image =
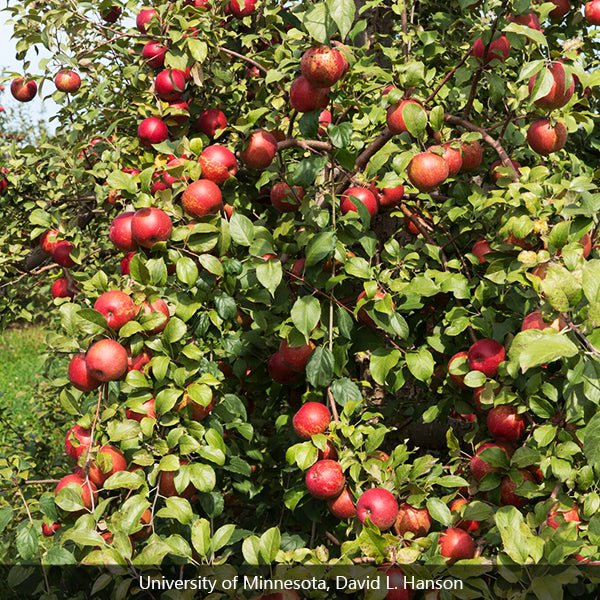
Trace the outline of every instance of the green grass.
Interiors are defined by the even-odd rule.
[[[0,408],[2,420],[0,422],[0,438],[10,422],[12,428],[31,432],[38,425],[37,406],[39,407],[37,387],[44,378],[42,366],[43,360],[42,356],[46,347],[44,341],[46,332],[41,326],[31,326],[20,328],[11,328],[0,334]]]

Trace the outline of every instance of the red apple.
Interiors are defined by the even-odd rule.
[[[237,162],[235,157],[229,149],[220,145],[212,145],[203,150],[199,158],[199,162],[201,166],[203,179],[209,180],[218,185],[222,184],[237,173]]]
[[[139,31],[144,35],[147,31],[147,26],[150,21],[154,18],[159,21],[160,19],[158,12],[152,8],[141,9],[136,18],[136,25]]]
[[[330,511],[336,518],[343,520],[347,520],[355,516],[356,516],[356,508],[351,494],[348,488],[344,487],[343,491],[336,497],[328,500],[327,504]]]
[[[178,492],[175,486],[174,480],[178,471],[161,471],[160,475],[159,492],[162,496],[169,497],[177,496],[190,499],[197,491],[193,484],[189,483],[187,487],[182,492]],[[184,459],[179,459],[180,466],[187,465],[189,461]]]
[[[472,254],[478,257],[480,263],[485,263],[486,259],[484,258],[486,254],[492,251],[492,249],[488,241],[484,238],[474,243],[472,250]]]
[[[120,265],[120,271],[121,275],[129,275],[130,273],[130,264],[131,260],[135,254],[135,252],[130,252],[121,260]]]
[[[161,42],[155,41],[149,41],[144,46],[142,52],[142,57],[151,68],[162,68],[164,65],[165,57],[167,49]]]
[[[240,158],[248,167],[259,170],[265,170],[270,166],[274,159],[277,149],[277,140],[272,134],[262,129],[258,129],[252,133],[247,143],[246,147],[240,154]]]
[[[60,490],[69,485],[78,485],[81,489],[83,504],[87,510],[91,511],[94,504],[97,498],[97,487],[90,481],[86,481],[80,476],[76,474],[71,474],[62,478],[57,485],[55,493],[57,497]],[[73,516],[82,514],[86,511],[76,511]]]
[[[92,442],[90,435],[90,431],[77,424],[70,428],[66,435],[64,445],[66,454],[76,462],[82,454],[88,452]]]
[[[182,101],[169,102],[169,110],[165,118],[169,123],[173,123],[178,126],[184,124],[189,118],[189,106],[188,102],[181,100]]]
[[[73,298],[75,294],[76,288],[72,286],[70,281],[65,278],[59,278],[52,283],[51,292],[53,298]]]
[[[326,135],[328,126],[332,123],[332,115],[330,111],[324,108],[319,115],[318,120],[319,127],[318,131],[319,135],[323,136]]]
[[[140,422],[144,418],[151,418],[156,419],[157,417],[154,406],[155,404],[155,400],[156,399],[152,398],[141,405],[142,412],[137,412],[132,409],[128,408],[126,410],[126,418],[134,420]]]
[[[406,533],[411,533],[416,537],[423,537],[427,535],[432,524],[431,517],[427,508],[418,509],[411,506],[406,502],[400,505],[398,513],[394,526],[394,530],[398,536],[404,537]]]
[[[508,20],[531,28],[540,31],[542,30],[538,16],[534,12],[526,14],[520,15],[512,15],[508,16]]]
[[[214,399],[211,398],[209,404],[205,406],[193,400],[187,390],[182,399],[177,406],[177,410],[179,411],[183,410],[186,406],[191,405],[191,414],[190,418],[195,421],[199,422],[205,419],[211,412],[214,406]],[[192,386],[196,384],[191,384],[188,387]]]
[[[37,90],[37,83],[32,80],[27,81],[23,78],[17,78],[12,81],[10,88],[11,93],[15,99],[21,102],[29,102],[36,96]]]
[[[307,471],[305,479],[307,488],[310,494],[315,498],[327,500],[338,497],[345,487],[345,477],[339,463],[332,460],[319,460]]]
[[[548,514],[546,524],[555,530],[564,522],[575,522],[578,531],[581,519],[579,514],[577,505],[575,505],[570,509],[561,508],[557,502]]]
[[[551,64],[548,68],[553,78],[552,86],[548,94],[535,100],[534,104],[539,107],[544,109],[551,110],[563,107],[567,104],[573,95],[575,82],[573,77],[568,89],[565,88],[566,82],[566,74],[563,66],[559,61]],[[532,94],[537,76],[537,74],[530,78],[528,86],[530,95]]]
[[[465,375],[455,375],[450,372],[450,367],[453,362],[458,359],[463,358],[467,358],[469,352],[465,351],[460,351],[451,357],[448,363],[448,371],[451,379],[456,386],[463,389],[467,389],[468,387],[464,382]]]
[[[468,532],[474,532],[480,530],[480,522],[473,520],[465,520],[461,518],[456,522],[455,526]],[[460,508],[464,505],[468,504],[467,500],[463,498],[457,498],[451,503],[450,508],[450,512],[459,512]]]
[[[286,339],[280,343],[279,351],[281,362],[287,367],[297,372],[303,372],[310,357],[315,347],[314,343],[310,342],[299,346],[289,346]]]
[[[69,364],[68,371],[68,377],[72,385],[77,389],[83,392],[89,392],[98,388],[102,384],[99,380],[92,376],[88,369],[84,353],[80,353],[72,358]]]
[[[112,6],[100,13],[101,18],[107,23],[114,23],[118,20],[121,15],[122,11],[121,7],[117,6]]]
[[[453,527],[445,530],[439,538],[440,550],[440,554],[448,559],[448,562],[453,562],[457,560],[468,559],[473,558],[475,554],[475,545],[473,540],[467,532],[459,528]]]
[[[49,255],[53,255],[62,235],[60,231],[56,230],[48,230],[42,235],[40,245],[42,249],[45,253]]]
[[[323,434],[328,428],[332,418],[331,413],[327,406],[319,402],[307,402],[299,409],[292,419],[292,424],[295,432],[301,439],[309,440],[314,435]]]
[[[540,311],[535,311],[528,314],[524,319],[521,327],[521,331],[532,329],[543,330],[548,328],[560,331],[567,326],[563,318],[559,317],[549,322],[544,320],[544,314]]]
[[[305,190],[299,186],[294,186],[291,188],[286,182],[277,182],[271,190],[270,195],[271,202],[275,208],[281,212],[293,212],[297,210],[301,203],[305,195]]]
[[[414,597],[414,592],[407,583],[404,573],[400,567],[394,566],[384,566],[378,567],[378,571],[385,573],[385,578],[387,589],[388,590],[384,600],[410,600]],[[428,600],[430,596],[426,595],[426,599]]]
[[[55,248],[52,256],[56,263],[66,268],[72,267],[76,264],[70,256],[70,254],[75,248],[73,244],[67,241],[63,240],[58,242]]]
[[[504,167],[504,166],[501,160],[496,160],[491,166],[489,171],[490,177],[493,183],[497,185],[501,177],[507,177],[507,175],[504,175],[499,172],[498,169]],[[512,165],[515,172],[519,175],[520,173],[521,165],[516,161],[511,159],[510,161]]]
[[[86,365],[91,375],[100,381],[105,382],[118,380],[127,372],[128,360],[127,352],[123,346],[117,342],[111,339],[103,339],[91,345],[86,354]]]
[[[478,456],[487,448],[498,448],[504,451],[509,459],[511,455],[509,448],[501,444],[493,443],[486,443],[481,445],[473,456],[470,461],[470,469],[473,476],[479,482],[487,473],[494,472],[499,472],[501,468],[492,466],[487,462]]]
[[[152,352],[144,347],[143,351],[135,356],[132,357],[131,354],[130,349],[128,349],[128,372],[135,370],[139,371],[144,373],[144,367],[150,363],[152,356]]]
[[[527,141],[532,150],[541,155],[548,155],[563,148],[567,139],[567,130],[564,124],[560,121],[556,121],[554,126],[548,118],[544,118],[533,122],[529,127],[527,133]]]
[[[161,120],[155,117],[150,117],[143,120],[138,127],[138,135],[141,145],[148,147],[162,142],[168,139],[168,129],[166,124]]]
[[[323,45],[310,48],[302,56],[300,65],[302,74],[310,84],[316,88],[328,88],[335,84],[343,75],[347,66],[347,62],[338,50]]]
[[[118,290],[113,290],[104,293],[97,299],[94,305],[94,309],[101,313],[106,319],[110,329],[117,331],[124,325],[135,318],[139,309],[128,294]]]
[[[328,459],[333,460],[338,460],[338,454],[337,450],[329,438],[327,441],[324,450],[318,450],[318,460]]]
[[[485,338],[474,343],[470,348],[468,352],[468,359],[471,370],[480,371],[489,377],[493,377],[497,374],[498,366],[505,360],[505,349],[498,341],[491,339]]]
[[[519,495],[515,491],[517,483],[512,480],[508,474],[502,480],[500,488],[501,495],[500,497],[502,505],[507,505],[514,506],[518,508],[521,508],[528,504],[530,500]],[[530,471],[523,469],[519,469],[519,473],[522,481],[529,481],[535,483],[535,479],[533,475]]]
[[[181,100],[184,93],[185,92],[186,80],[184,72],[178,69],[167,69],[160,72],[157,76],[154,83],[156,92],[159,98],[166,102],[172,102]]]
[[[181,200],[183,209],[186,213],[194,218],[198,218],[213,214],[218,212],[222,205],[222,194],[220,188],[212,181],[205,179],[201,179],[190,184],[183,193]]]
[[[256,7],[256,0],[243,0],[243,7],[240,3],[240,0],[230,0],[227,6],[227,8],[230,14],[237,18],[242,18],[248,16],[254,12]]]
[[[483,151],[479,142],[477,140],[472,142],[465,142],[461,144],[462,162],[462,166],[459,172],[464,173],[471,172],[477,170],[481,164],[483,157]]]
[[[48,525],[46,523],[42,523],[42,533],[44,537],[50,537],[54,535],[61,527],[61,523],[57,522],[55,522]]]
[[[123,251],[133,251],[138,247],[137,243],[133,236],[132,229],[132,221],[135,213],[132,211],[127,211],[114,218],[110,226],[109,234],[109,238],[116,248]]]
[[[400,185],[393,188],[377,188],[374,181],[369,188],[369,191],[371,191],[378,201],[378,207],[381,209],[391,209],[400,204],[404,196],[404,186]]]
[[[498,405],[491,409],[487,416],[487,426],[490,433],[494,439],[507,442],[516,442],[521,438],[525,430],[526,422],[522,414],[518,413],[516,407],[509,405]]]
[[[218,130],[225,129],[227,126],[227,120],[224,113],[220,110],[213,108],[204,111],[200,116],[196,124],[196,129],[210,138],[214,138]]]
[[[309,112],[314,110],[326,108],[329,100],[329,88],[316,88],[310,84],[305,77],[300,76],[293,81],[290,88],[290,104],[293,109],[301,113]]]
[[[408,104],[414,104],[420,107],[422,107],[421,103],[411,99],[407,99],[391,105],[387,108],[386,120],[387,126],[392,134],[397,135],[408,131],[404,120],[403,111]]]
[[[408,165],[407,172],[408,177],[412,185],[422,192],[429,192],[435,189],[449,177],[449,170],[448,165],[444,158],[436,154],[429,152],[423,152],[413,157]]]
[[[74,93],[79,90],[81,83],[81,78],[76,72],[69,70],[62,70],[57,73],[54,81],[57,89],[62,92],[67,93]]]
[[[490,45],[484,61],[485,64],[489,63],[491,60],[496,59],[504,63],[510,52],[510,43],[504,34],[501,34],[500,37],[493,41]],[[475,41],[471,54],[482,61],[486,46],[480,37]]]
[[[357,503],[357,515],[361,523],[365,523],[367,515],[372,523],[382,531],[386,530],[393,526],[398,515],[399,508],[396,499],[392,493],[383,488],[371,488],[363,493],[360,497]]]
[[[281,360],[281,356],[279,352],[275,352],[269,360],[268,367],[269,374],[273,380],[279,383],[287,385],[294,383],[299,379],[300,373],[297,372],[284,365]]]
[[[552,10],[549,14],[550,19],[554,21],[559,21],[570,11],[571,7],[570,0],[548,0],[555,4],[556,8]]]
[[[164,330],[170,318],[170,314],[168,306],[161,298],[158,298],[150,304],[147,300],[142,303],[142,312],[145,316],[153,313],[160,312],[165,315],[166,318],[163,323],[146,332],[149,334],[155,334],[160,332]]]
[[[462,167],[462,153],[460,148],[454,148],[451,144],[447,143],[447,144],[432,146],[428,148],[428,152],[438,151],[434,153],[440,153],[442,157],[445,161],[448,167],[448,176],[453,177],[459,173]]]
[[[90,461],[89,466],[89,480],[99,488],[103,487],[105,481],[114,473],[127,470],[127,463],[121,451],[113,446],[107,444],[101,447],[96,455],[95,460]]]
[[[373,217],[377,214],[378,206],[376,198],[372,192],[368,189],[363,187],[353,187],[346,189],[341,198],[340,207],[342,214],[346,214],[349,212],[358,212],[354,202],[354,198],[358,199],[367,209],[371,217]]]
[[[147,248],[151,248],[155,243],[167,241],[170,238],[172,230],[172,223],[170,218],[163,210],[153,207],[145,207],[136,211],[131,221],[131,231],[134,239],[138,245]]]

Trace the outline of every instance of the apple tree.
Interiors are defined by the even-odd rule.
[[[18,101],[49,94],[60,106],[54,135],[37,143],[4,145],[2,284],[2,323],[42,312],[54,328],[47,341],[51,390],[45,396],[66,439],[54,462],[16,450],[1,466],[11,488],[0,509],[4,556],[8,562],[42,561],[46,578],[34,581],[20,565],[11,574],[15,587],[53,591],[52,564],[129,565],[130,571],[96,579],[96,589],[135,595],[135,567],[160,564],[223,565],[353,564],[419,578],[444,575],[457,560],[466,586],[452,597],[517,597],[557,598],[562,586],[579,596],[593,590],[593,575],[584,570],[600,557],[600,414],[600,261],[597,244],[597,56],[600,1],[463,0],[292,1],[198,0],[81,3],[52,0],[10,6],[23,70],[6,79]],[[51,52],[34,77],[31,56],[39,45]]]

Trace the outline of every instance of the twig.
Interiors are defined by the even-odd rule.
[[[330,386],[328,386],[327,391],[329,404],[330,406],[334,421],[334,422],[338,423],[339,421],[339,415],[338,413],[336,404]]]
[[[430,103],[435,97],[441,89],[454,74],[466,61],[471,54],[471,48],[468,51],[459,62],[459,63],[452,68],[446,75],[430,95],[425,101],[426,105]]]

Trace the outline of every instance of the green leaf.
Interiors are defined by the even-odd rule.
[[[198,268],[193,260],[188,257],[181,257],[177,260],[176,267],[176,271],[178,279],[189,286],[195,285],[199,273]]]
[[[278,259],[267,259],[256,267],[256,272],[257,278],[262,285],[274,296],[277,288],[281,282],[283,273],[281,263]]]
[[[518,509],[512,506],[504,506],[499,508],[495,515],[495,521],[501,535],[503,544],[504,550],[513,560],[520,564],[524,564],[528,556],[527,546],[528,546],[527,534],[530,530],[523,521],[523,516]]]
[[[124,190],[131,194],[136,194],[138,189],[133,175],[124,172],[119,170],[113,172],[108,176],[107,181],[108,186],[117,190]]]
[[[254,535],[252,535],[244,539],[242,546],[242,553],[245,560],[249,565],[256,565],[260,564],[260,538]]]
[[[338,125],[330,125],[327,130],[332,143],[337,148],[347,148],[351,143],[353,130],[351,122],[345,122]]]
[[[600,413],[594,415],[585,427],[583,438],[583,451],[590,464],[596,467],[600,464]]]
[[[389,372],[397,365],[401,357],[400,351],[395,349],[385,348],[378,348],[372,352],[370,360],[370,371],[373,378],[378,385],[384,385]]]
[[[209,272],[219,277],[223,277],[224,273],[223,265],[221,261],[216,257],[212,255],[208,254],[203,254],[199,256],[199,261],[204,268]]]
[[[407,365],[410,371],[415,378],[421,381],[426,381],[431,378],[435,365],[432,355],[425,347],[421,347],[415,352],[410,352],[405,355]]]
[[[306,266],[308,267],[316,264],[332,255],[335,247],[336,239],[334,232],[328,231],[324,231],[313,237],[309,242],[306,249]]]
[[[237,244],[243,246],[250,246],[254,239],[254,227],[251,220],[237,212],[234,212],[230,221],[230,232],[232,240]]]
[[[428,119],[426,111],[418,104],[414,102],[408,102],[402,108],[402,115],[408,131],[413,137],[418,138],[425,132],[428,124]]]
[[[274,562],[281,543],[281,533],[277,527],[273,527],[268,530],[260,537],[259,550],[260,555],[265,563],[272,563]]]
[[[431,497],[427,499],[427,508],[433,519],[437,521],[446,526],[450,525],[452,521],[452,516],[448,507],[443,501],[438,498]]]
[[[229,544],[235,530],[235,524],[226,524],[218,529],[215,533],[212,540],[212,550],[215,554],[219,550],[225,546]]]
[[[297,163],[295,163],[288,178],[289,185],[297,185],[306,189],[313,186],[318,175],[325,167],[328,160],[326,157],[316,156],[312,156]]]
[[[578,348],[566,335],[547,331],[527,330],[516,335],[509,351],[509,356],[512,360],[517,359],[522,371],[525,372],[531,368],[547,364],[561,358],[568,358],[574,356],[578,353]]]
[[[0,509],[0,534],[5,529],[12,519],[13,515],[13,509],[9,506],[5,506]],[[52,501],[54,503],[53,498]]]
[[[348,378],[339,378],[341,379],[334,380],[331,385],[331,390],[336,403],[341,406],[345,406],[350,401],[362,402],[363,398],[361,391],[358,385]]]
[[[326,4],[329,8],[329,12],[339,31],[341,39],[344,40],[352,28],[354,22],[356,9],[355,4],[355,0],[327,0]]]
[[[582,274],[582,280],[584,293],[587,299],[591,302],[600,302],[600,260],[597,259],[587,260],[583,267]]]
[[[206,557],[210,549],[211,541],[211,528],[208,520],[202,518],[195,521],[192,527],[191,541],[194,548],[201,557]]]
[[[18,528],[15,538],[16,547],[19,554],[25,561],[30,561],[36,556],[38,547],[38,536],[37,532],[29,522],[21,524],[23,525]]]
[[[307,32],[318,42],[322,44],[327,43],[335,32],[336,28],[336,24],[333,20],[327,5],[325,2],[313,5],[304,15],[303,20],[303,24]]]
[[[188,37],[187,42],[188,47],[193,58],[199,63],[203,63],[207,56],[208,51],[208,47],[205,41],[196,39],[192,37]]]
[[[329,385],[332,379],[334,371],[334,357],[331,351],[327,348],[317,347],[312,353],[306,367],[306,376],[311,385],[315,387],[325,387]]]
[[[199,492],[209,492],[213,490],[216,484],[216,477],[214,469],[210,465],[195,463],[189,464],[190,481]]]
[[[291,317],[294,325],[305,337],[307,342],[313,330],[317,327],[321,314],[321,308],[319,300],[313,296],[305,296],[297,299],[291,311]]]
[[[187,499],[179,497],[170,497],[166,499],[166,506],[160,509],[156,514],[159,517],[174,519],[184,525],[191,523],[193,519],[192,509]]]

